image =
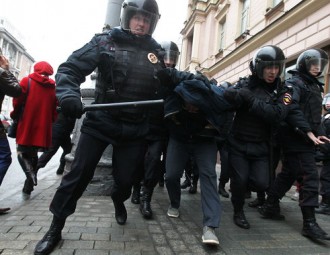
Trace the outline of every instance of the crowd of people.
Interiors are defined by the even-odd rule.
[[[83,114],[80,87],[86,76],[97,70],[94,104],[103,104],[163,99],[164,105],[111,108],[87,112],[82,124],[81,132],[70,169],[63,177],[50,205],[53,218],[49,229],[36,246],[34,254],[44,255],[51,253],[62,237],[61,233],[68,217],[74,213],[79,199],[92,179],[99,160],[109,144],[113,147],[112,161],[114,185],[110,188],[117,224],[125,225],[128,215],[124,202],[131,197],[132,203],[139,205],[142,216],[147,219],[153,219],[151,203],[154,188],[159,183],[166,186],[169,198],[168,217],[180,218],[181,190],[190,186],[189,193],[197,193],[197,181],[200,183],[201,206],[203,214],[202,242],[209,245],[219,245],[215,230],[220,226],[222,212],[220,196],[230,198],[233,208],[233,223],[243,229],[250,229],[250,224],[244,213],[245,200],[250,191],[257,192],[258,199],[248,206],[257,207],[262,218],[285,219],[280,210],[280,200],[295,182],[299,185],[299,203],[303,219],[302,235],[312,239],[330,240],[330,236],[317,224],[315,213],[329,214],[330,199],[329,156],[329,115],[330,104],[325,96],[322,104],[323,84],[317,79],[328,69],[328,54],[321,49],[309,49],[301,53],[297,60],[295,70],[290,71],[292,77],[283,81],[286,58],[281,48],[274,45],[266,45],[257,49],[250,63],[250,75],[233,82],[210,80],[202,74],[179,71],[176,67],[180,52],[176,44],[170,41],[157,43],[152,36],[160,17],[157,2],[153,0],[125,0],[121,8],[120,27],[111,28],[95,36],[81,48],[73,52],[66,61],[59,66],[54,80],[48,77],[54,73],[52,67],[45,60],[35,64],[33,73],[18,82],[9,71],[8,62],[4,57],[0,57],[0,74],[1,92],[14,97],[14,110],[10,116],[19,120],[16,141],[19,161],[26,176],[23,192],[29,196],[37,184],[37,171],[43,168],[61,145],[64,150],[57,173],[62,175],[65,163],[64,156],[71,151],[70,135],[76,119],[81,118]],[[0,184],[11,162],[10,149],[5,135],[1,135]],[[317,147],[324,153],[323,166],[319,179],[315,157]],[[29,119],[37,106],[41,117],[36,124]],[[218,153],[220,153],[221,175],[217,177],[216,168]],[[282,165],[281,170],[275,177],[275,171],[280,161]],[[319,187],[320,179],[322,200],[319,207]],[[41,149],[45,152],[39,159],[37,154]],[[9,208],[0,208],[0,213],[8,212]],[[186,180],[181,185],[181,179],[185,171]],[[61,113],[57,115],[56,106],[61,106]],[[229,181],[230,192],[224,188]],[[322,105],[327,113],[322,117]]]

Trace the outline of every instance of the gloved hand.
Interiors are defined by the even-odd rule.
[[[171,69],[169,68],[165,68],[158,71],[157,71],[156,75],[162,86],[171,87],[174,85],[172,80],[171,77]]]
[[[207,87],[211,90],[211,83],[209,79],[205,76],[202,74],[199,73],[195,75],[195,79],[202,81],[206,86]]]
[[[254,96],[252,92],[247,88],[244,87],[240,89],[239,88],[238,92],[240,96],[245,102],[249,104],[249,105],[253,103],[254,99]]]
[[[64,99],[60,102],[61,112],[67,117],[80,119],[83,113],[83,107],[82,103],[80,99],[75,97],[69,97]]]
[[[240,96],[238,92],[239,90],[235,88],[231,88],[224,90],[224,97],[230,104],[240,106],[242,104],[243,100],[241,96]]]

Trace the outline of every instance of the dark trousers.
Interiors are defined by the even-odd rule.
[[[325,160],[324,159],[323,164],[320,174],[320,186],[321,184],[320,190],[320,194],[322,197],[326,197],[330,199],[330,160]]]
[[[170,200],[171,206],[174,208],[180,208],[181,193],[180,180],[189,157],[192,154],[196,162],[199,172],[201,195],[201,199],[203,214],[203,226],[219,227],[221,215],[221,205],[219,196],[217,190],[217,175],[215,170],[217,149],[214,139],[196,140],[187,142],[183,142],[170,138],[167,151],[166,164],[166,171],[165,178],[166,186]]]
[[[259,145],[251,143],[241,143],[241,152],[232,147],[230,149],[228,157],[229,157],[229,165],[230,179],[231,181],[230,186],[232,195],[231,200],[234,208],[234,212],[238,212],[242,210],[245,202],[245,194],[247,190],[258,192],[264,191],[269,187],[270,179],[270,170],[269,157],[267,153],[269,151],[266,143],[260,143]]]
[[[294,152],[292,153],[283,153],[282,168],[281,172],[277,175],[273,184],[269,189],[268,196],[273,197],[277,199],[281,199],[285,194],[291,188],[295,181],[297,181],[299,185],[299,206],[318,207],[318,196],[319,180],[317,168],[315,160],[315,152]]]
[[[61,146],[63,150],[63,152],[61,156],[60,161],[62,164],[65,163],[65,155],[69,154],[71,151],[72,145],[70,136],[68,137],[64,137],[61,139],[52,139],[52,143],[51,147],[44,152],[43,153],[39,158],[37,167],[38,169],[41,168],[45,167],[47,164],[56,153]]]
[[[87,186],[93,177],[97,165],[104,151],[109,144],[94,137],[88,134],[81,133],[80,138],[75,153],[74,159],[72,163],[71,170],[68,174],[64,175],[60,185],[56,192],[50,205],[50,210],[57,218],[64,219],[75,212],[78,199],[81,197]],[[130,197],[132,185],[134,178],[134,174],[137,170],[139,162],[143,161],[145,144],[144,140],[134,141],[113,145],[113,153],[112,158],[113,168],[113,172],[112,172],[115,183],[111,193],[112,199],[118,201],[124,201]]]
[[[223,187],[228,181],[229,183],[229,163],[227,146],[226,142],[217,142],[217,146],[220,156],[220,166],[221,171],[220,172],[219,182]]]
[[[7,137],[3,137],[5,138],[0,138],[0,186],[8,169],[12,161],[11,154],[11,150],[8,141]]]

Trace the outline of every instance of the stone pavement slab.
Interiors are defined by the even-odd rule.
[[[298,203],[289,197],[294,189],[281,202],[281,210],[286,217],[286,221],[274,221],[262,219],[256,209],[245,206],[246,216],[252,227],[248,230],[241,229],[234,224],[232,218],[232,206],[230,200],[221,197],[223,210],[220,228],[216,230],[220,243],[219,247],[210,247],[202,244],[202,217],[199,188],[197,194],[189,194],[187,189],[182,191],[182,202],[179,218],[169,218],[166,214],[169,203],[166,188],[156,187],[152,202],[154,216],[152,220],[143,219],[139,211],[139,206],[132,204],[129,199],[125,202],[128,212],[127,224],[121,226],[116,223],[112,201],[110,197],[105,195],[101,196],[93,195],[91,191],[87,191],[79,201],[75,214],[69,217],[63,230],[62,240],[52,254],[73,255],[117,255],[149,255],[160,254],[164,255],[217,254],[243,255],[330,254],[330,242],[314,242],[301,236],[302,220]],[[48,181],[49,186],[45,186],[19,207],[14,209],[10,213],[0,216],[0,255],[16,254],[20,255],[33,254],[34,247],[48,229],[53,215],[47,209],[61,179],[55,177],[53,182]],[[330,216],[317,215],[318,224],[330,234]],[[254,192],[252,197],[248,202],[255,198]]]

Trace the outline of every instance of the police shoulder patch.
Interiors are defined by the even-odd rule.
[[[292,103],[292,98],[291,94],[287,93],[286,92],[283,96],[283,99],[282,100],[285,105],[288,105]]]

